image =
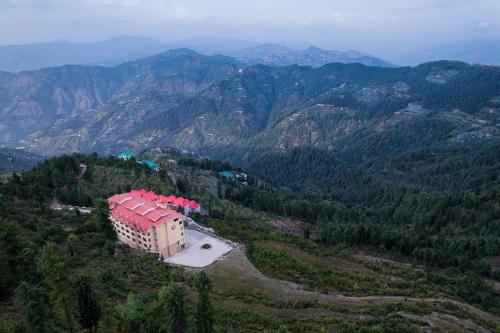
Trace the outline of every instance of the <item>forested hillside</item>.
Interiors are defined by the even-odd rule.
[[[473,228],[465,229],[459,235],[441,238],[445,233],[434,234],[431,226],[378,224],[370,222],[368,213],[364,218],[355,207],[349,207],[331,198],[320,201],[275,187],[250,173],[247,185],[217,175],[219,171],[233,167],[226,163],[199,159],[153,150],[142,155],[157,159],[163,170],[157,173],[135,162],[89,155],[62,156],[45,161],[31,171],[13,175],[0,184],[0,258],[1,332],[169,332],[175,327],[178,333],[197,331],[204,327],[220,332],[381,332],[417,332],[432,325],[435,329],[460,331],[495,330],[500,323],[499,314],[500,295],[487,282],[498,277],[482,259],[487,255],[499,255],[499,245],[492,221],[478,220]],[[195,217],[198,222],[213,228],[221,236],[240,243],[240,247],[201,273],[168,266],[154,257],[115,243],[115,235],[107,216],[105,197],[131,188],[144,188],[165,194],[176,193],[193,196],[209,207],[211,201],[222,204],[222,214],[218,207],[210,217]],[[302,236],[290,236],[270,227],[272,221],[296,218],[307,222]],[[94,209],[88,216],[74,211],[53,211],[48,207],[54,196],[64,203],[91,205]],[[445,228],[450,234],[456,231],[454,225]],[[167,162],[174,157],[178,163]],[[398,258],[398,262],[384,258]]]

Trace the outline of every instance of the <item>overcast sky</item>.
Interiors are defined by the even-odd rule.
[[[481,38],[498,38],[500,34],[500,0],[0,0],[0,44],[14,44],[61,39],[76,41],[94,41],[120,35],[139,35],[152,37],[164,41],[177,40],[195,36],[209,36],[226,37],[267,42],[280,41],[303,42],[330,49],[354,49],[385,57],[391,57],[436,44],[459,40]]]

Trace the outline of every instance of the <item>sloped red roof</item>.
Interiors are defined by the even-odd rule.
[[[174,200],[173,200],[172,204],[175,206],[182,207],[186,206],[184,204],[185,199],[181,197],[179,197]]]
[[[192,201],[189,202],[189,205],[190,209],[195,209],[199,207],[201,205],[197,202],[192,200]]]
[[[174,210],[158,206],[155,201],[158,196],[152,192],[138,191],[131,191],[130,193],[126,193],[113,196],[108,199],[108,203],[115,206],[110,210],[110,214],[114,217],[128,224],[133,228],[137,229],[145,233],[153,226],[157,226],[183,216]]]

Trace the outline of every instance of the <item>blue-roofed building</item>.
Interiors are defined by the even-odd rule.
[[[130,151],[126,151],[121,153],[118,155],[118,158],[125,160],[128,160],[133,157],[133,153]]]
[[[234,172],[226,170],[222,171],[221,171],[217,174],[221,177],[227,178],[230,179],[235,179],[236,177],[234,173]]]
[[[154,171],[159,171],[159,167],[158,167],[157,163],[154,162],[149,160],[142,160],[138,162],[138,163],[146,165],[151,169],[156,170]]]

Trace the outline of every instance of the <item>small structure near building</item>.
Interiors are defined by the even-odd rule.
[[[54,197],[50,205],[50,208],[54,210],[61,211],[74,211],[78,210],[81,214],[89,214],[92,212],[93,208],[91,207],[87,207],[70,205],[66,205],[62,204]]]
[[[158,253],[165,257],[169,257],[179,252],[186,246],[186,242],[183,215],[169,208],[163,207],[157,199],[156,193],[143,191],[132,191],[128,193],[118,194],[113,196],[108,199],[108,203],[110,210],[110,219],[120,241],[134,248],[143,250],[149,252]]]

